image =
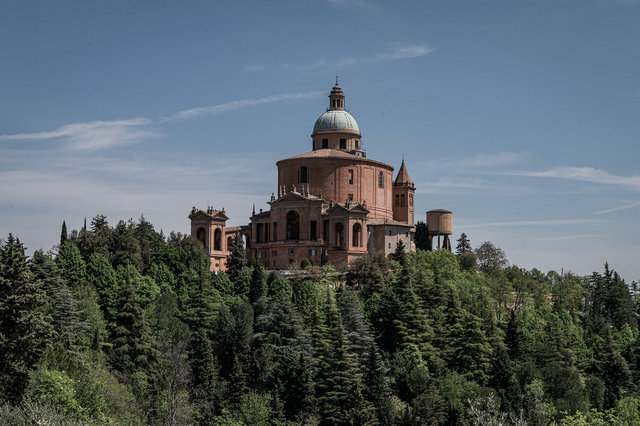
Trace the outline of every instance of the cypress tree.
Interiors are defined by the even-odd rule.
[[[66,242],[68,238],[66,222],[63,219],[62,230],[61,228],[60,246],[61,246]]]
[[[418,221],[416,224],[415,238],[414,239],[417,249],[424,250],[431,250],[430,241],[428,234],[428,229],[426,223],[422,221]]]
[[[246,254],[243,241],[238,232],[235,237],[231,246],[229,249],[230,254],[227,258],[227,274],[232,282],[236,283],[235,282],[239,277],[242,270],[247,264]]]
[[[249,291],[249,302],[254,306],[258,300],[265,295],[264,283],[264,270],[258,262],[254,267],[252,272],[251,283]]]
[[[10,233],[7,240],[0,248],[0,397],[14,403],[20,402],[29,380],[29,374],[39,360],[45,348],[51,340],[52,336],[51,318],[44,315],[43,310],[46,302],[42,284],[29,269],[23,245]]]

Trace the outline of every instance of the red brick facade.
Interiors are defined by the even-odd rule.
[[[221,258],[227,255],[227,239],[237,231],[244,235],[247,243],[247,257],[255,258],[268,269],[286,269],[292,264],[298,265],[306,258],[319,265],[329,264],[343,268],[353,259],[369,251],[382,251],[388,255],[393,252],[398,241],[403,242],[408,250],[413,250],[415,185],[411,182],[403,161],[395,183],[393,179],[393,167],[384,163],[368,159],[362,148],[361,135],[354,118],[344,109],[344,96],[337,82],[330,95],[330,108],[317,120],[312,137],[313,151],[278,161],[278,189],[269,202],[270,210],[253,215],[248,226],[225,229],[225,212],[193,210],[190,216],[192,222],[191,234],[202,242],[211,257],[211,270],[225,270],[225,261]],[[216,246],[213,238],[220,233],[224,236],[222,245]]]

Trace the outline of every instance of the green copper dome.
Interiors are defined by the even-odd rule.
[[[314,126],[313,133],[332,131],[344,131],[360,133],[358,125],[355,119],[345,109],[330,109],[320,116],[316,121]]]

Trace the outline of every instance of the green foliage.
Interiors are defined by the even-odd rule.
[[[62,277],[66,280],[68,285],[72,288],[76,288],[82,285],[86,277],[86,266],[78,248],[73,242],[65,242],[60,249],[56,258],[56,263],[61,271]]]
[[[460,255],[471,251],[471,245],[469,240],[466,234],[462,233],[460,237],[457,241],[456,252],[456,254]]]
[[[95,289],[98,296],[98,301],[104,313],[105,319],[109,322],[113,321],[117,313],[117,301],[119,289],[119,281],[111,264],[104,255],[97,253],[92,253],[87,263],[87,280]]]
[[[5,243],[0,246],[0,355],[0,400],[19,402],[27,386],[29,373],[37,364],[45,348],[51,340],[52,336],[51,318],[44,314],[45,296],[41,283],[29,269],[23,245],[10,233]]]
[[[416,248],[420,250],[432,250],[431,244],[431,240],[428,234],[428,229],[426,223],[422,221],[418,221],[415,226],[416,228],[414,240],[416,245]]]
[[[486,273],[496,273],[507,266],[508,262],[504,251],[490,242],[483,242],[475,251],[479,268]]]
[[[80,419],[86,419],[85,411],[80,405],[76,399],[76,393],[74,387],[74,382],[65,372],[44,369],[37,373],[34,379],[32,400],[36,400],[42,403],[47,403],[57,407],[66,415],[70,415]]]
[[[366,254],[353,261],[343,276],[331,269],[312,266],[283,275],[265,272],[256,262],[247,267],[239,251],[229,273],[211,273],[199,242],[185,235],[156,233],[143,217],[110,227],[103,215],[93,218],[90,228],[71,232],[55,260],[37,250],[29,263],[21,244],[11,236],[0,247],[0,416],[8,424],[523,424],[638,424],[640,365],[639,303],[637,282],[629,286],[608,266],[588,277],[507,266],[503,251],[486,242],[479,250],[477,273],[471,251],[456,256],[446,250],[406,252],[401,243],[391,262],[381,253]]]
[[[286,278],[279,274],[275,272],[271,272],[267,277],[266,285],[267,289],[267,297],[273,300],[278,301],[284,298],[291,300],[293,295],[293,291],[291,286]]]
[[[243,269],[247,264],[246,254],[243,241],[238,232],[236,234],[232,244],[228,249],[229,253],[226,264],[227,268],[227,274],[232,282],[235,282]]]
[[[251,282],[249,292],[249,303],[254,304],[261,298],[265,295],[265,277],[264,270],[260,264],[254,266],[252,273]]]
[[[63,219],[62,229],[61,227],[60,247],[61,246],[66,242],[68,238],[68,235],[66,223]]]

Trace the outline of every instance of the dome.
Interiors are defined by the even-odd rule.
[[[316,121],[314,126],[313,133],[332,131],[341,131],[354,132],[360,134],[359,128],[357,123],[353,116],[343,109],[330,109],[320,116]]]

